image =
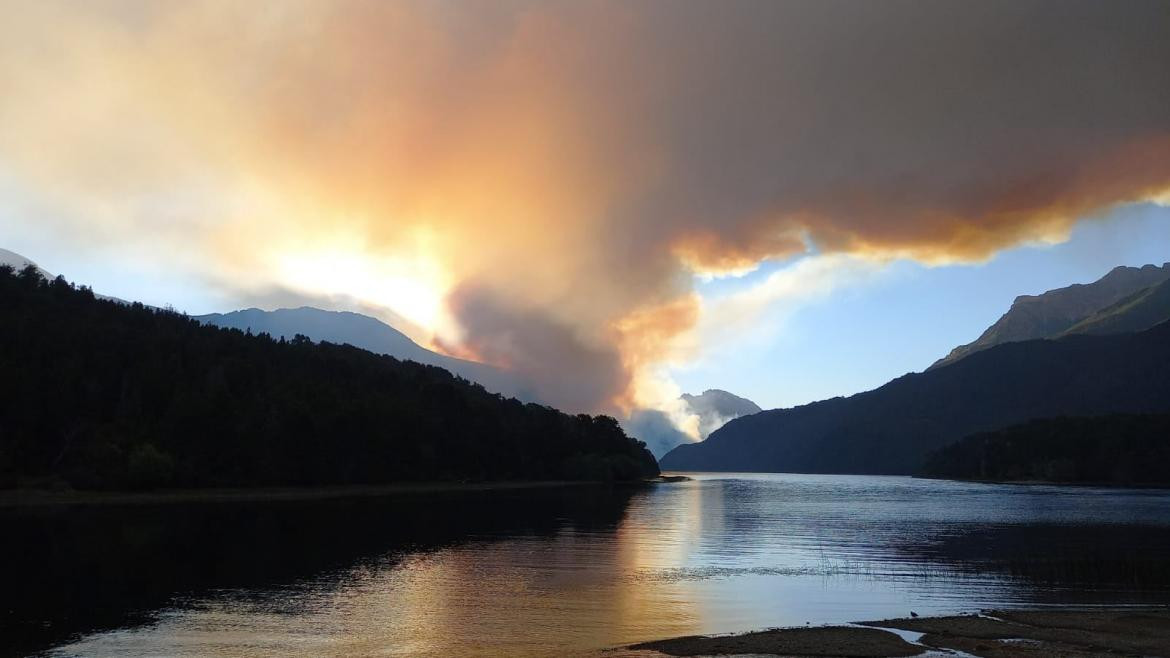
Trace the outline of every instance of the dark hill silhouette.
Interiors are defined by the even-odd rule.
[[[928,453],[972,433],[996,429],[1031,419],[1067,415],[1090,416],[1118,412],[1137,413],[1170,412],[1170,322],[1140,333],[1102,336],[1076,335],[1060,339],[1013,342],[985,349],[944,367],[900,377],[875,390],[844,398],[836,398],[794,408],[768,411],[733,420],[701,443],[680,445],[659,461],[665,470],[689,470],[916,474]]]
[[[931,366],[932,369],[953,363],[976,352],[1004,343],[1044,338],[1055,338],[1068,333],[1108,333],[1104,331],[1070,331],[1073,327],[1097,313],[1143,290],[1170,280],[1170,262],[1160,267],[1151,264],[1139,268],[1122,266],[1116,267],[1099,280],[1089,284],[1076,284],[1035,295],[1024,295],[1017,297],[1008,311],[974,342],[954,348],[948,355]],[[1155,322],[1123,330],[1130,331],[1150,328]]]
[[[208,326],[178,313],[97,299],[88,288],[75,288],[60,277],[48,282],[31,266],[18,273],[0,266],[0,306],[6,313],[0,325],[0,484],[64,483],[85,488],[245,486],[375,483],[409,480],[635,479],[659,472],[645,445],[626,437],[612,417],[565,414],[551,408],[500,397],[440,369],[329,343],[315,344],[303,335],[290,341]]]
[[[540,402],[533,386],[516,375],[485,364],[460,359],[437,353],[422,347],[393,327],[373,317],[351,312],[328,311],[310,307],[269,311],[253,308],[223,314],[215,313],[193,317],[198,321],[216,326],[268,334],[275,338],[290,339],[299,334],[316,341],[352,345],[375,353],[443,368],[459,376],[481,385],[489,391],[528,402]]]
[[[0,248],[0,266],[7,266],[18,272],[30,265],[34,267],[41,276],[47,280],[52,280],[57,276],[40,267],[36,262],[18,253],[5,249]],[[121,299],[114,297],[95,293],[95,297],[102,299],[123,303],[129,303]]]
[[[1038,481],[1124,485],[1164,485],[1170,482],[1170,415],[1127,415],[1116,414],[1091,418],[1073,417],[1035,420],[1003,429],[969,436],[930,455],[924,468],[923,475],[935,477],[1005,481]]]

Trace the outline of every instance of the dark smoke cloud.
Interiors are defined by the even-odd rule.
[[[481,288],[465,287],[456,291],[450,298],[451,308],[462,320],[468,335],[462,345],[481,361],[521,373],[536,384],[535,394],[542,402],[574,412],[614,411],[613,402],[614,391],[623,391],[629,382],[617,351],[607,346],[590,346],[578,335],[573,327],[558,323],[540,311],[516,306],[497,294]]]
[[[420,258],[435,269],[466,344],[450,347],[517,370],[538,383],[549,401],[577,410],[652,404],[633,389],[667,352],[661,347],[696,322],[689,277],[696,270],[729,270],[808,250],[908,257],[933,262],[976,260],[1025,241],[1061,239],[1078,217],[1115,204],[1165,195],[1170,186],[1170,8],[1164,0],[904,0],[552,2],[451,3],[447,2],[56,3],[18,3],[0,27],[0,167],[74,220],[67,240],[159,242],[158,251],[197,251],[208,270],[246,273],[282,284],[281,249],[306,249],[342,234],[367,260]]]
[[[1166,3],[901,1],[873,3],[844,2],[676,3],[652,5],[635,46],[640,79],[655,80],[642,107],[644,124],[664,150],[670,172],[654,213],[672,234],[695,238],[696,259],[715,264],[737,254],[747,261],[795,248],[794,240],[804,236],[824,249],[887,250],[940,260],[978,258],[1023,239],[1058,234],[1082,213],[1117,202],[1139,199],[1170,186],[1170,7]]]

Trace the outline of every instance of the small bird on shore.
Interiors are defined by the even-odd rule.
[[[911,610],[910,614],[912,618],[916,618],[920,616],[915,612]]]

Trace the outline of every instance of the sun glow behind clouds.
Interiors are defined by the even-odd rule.
[[[1164,82],[1169,40],[1163,38],[1164,10],[1155,3],[1055,2],[1054,20],[1034,22],[1032,4],[910,3],[895,7],[828,3],[742,3],[714,13],[705,3],[489,3],[395,2],[165,3],[44,1],[16,3],[0,23],[0,89],[18,102],[0,103],[0,170],[42,211],[18,220],[28,240],[69,242],[77,252],[148,254],[133,260],[215,286],[222,297],[253,305],[283,288],[389,310],[420,328],[411,337],[506,366],[533,380],[548,403],[578,412],[653,406],[676,415],[678,389],[662,371],[762,347],[796,306],[867,281],[885,258],[934,263],[979,262],[1020,243],[1063,241],[1074,218],[1138,198],[1170,199],[1170,90]],[[988,41],[1010,58],[985,58]]]
[[[448,340],[458,337],[458,331],[443,302],[451,287],[450,278],[430,250],[430,239],[424,234],[419,234],[412,249],[405,253],[389,254],[374,251],[358,235],[340,235],[313,243],[284,246],[271,255],[272,266],[278,280],[296,291],[312,295],[347,296],[369,305],[387,309],[403,317],[426,332],[428,341],[434,343],[436,338]]]

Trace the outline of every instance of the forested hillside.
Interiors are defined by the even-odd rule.
[[[396,358],[439,367],[467,380],[481,385],[489,391],[529,402],[540,402],[534,386],[515,373],[497,368],[487,364],[459,359],[423,348],[397,329],[376,318],[350,312],[327,311],[310,307],[269,311],[253,308],[222,314],[216,313],[193,317],[202,323],[227,328],[234,328],[255,333],[265,332],[276,338],[293,339],[298,333],[312,340],[351,345],[378,354],[386,354]]]
[[[6,486],[63,483],[80,488],[182,487],[380,483],[404,480],[631,479],[658,474],[657,464],[641,443],[627,437],[611,417],[569,416],[554,409],[502,398],[438,368],[299,337],[290,341],[203,325],[179,313],[97,299],[89,288],[76,288],[60,278],[48,282],[32,267],[18,273],[5,266],[0,272],[0,481]]]
[[[1009,481],[1039,481],[1128,485],[1170,483],[1170,415],[1109,415],[1094,418],[1074,417],[1036,420],[999,430],[969,436],[931,455],[926,462],[923,473],[932,477]]]

